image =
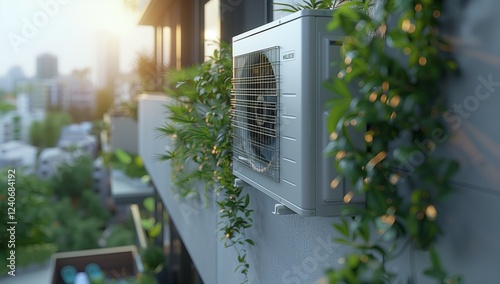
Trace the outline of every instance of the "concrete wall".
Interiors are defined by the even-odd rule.
[[[500,213],[500,114],[500,33],[500,17],[496,16],[500,8],[500,2],[493,0],[478,0],[472,1],[447,1],[447,12],[442,16],[444,31],[454,42],[461,73],[445,82],[450,109],[455,111],[446,117],[453,132],[450,141],[441,147],[443,152],[458,159],[462,166],[460,174],[454,180],[457,190],[446,203],[438,207],[445,234],[440,240],[438,248],[443,256],[443,263],[449,271],[463,275],[466,283],[498,283],[500,276],[500,223],[497,217]],[[270,214],[275,201],[251,188],[246,188],[251,196],[254,224],[248,234],[256,243],[247,256],[250,263],[250,283],[274,284],[279,283],[313,283],[323,275],[323,268],[336,265],[338,257],[344,253],[346,248],[331,244],[330,240],[335,236],[331,225],[337,218],[312,217],[306,218],[297,215],[277,216]],[[227,249],[217,240],[216,231],[218,218],[213,199],[206,209],[197,204],[187,204],[173,199],[169,179],[169,164],[157,164],[152,156],[163,152],[167,141],[155,139],[154,128],[161,125],[165,116],[161,105],[165,100],[144,96],[140,101],[139,115],[140,119],[139,144],[140,152],[152,177],[185,244],[205,283],[210,284],[228,284],[239,283],[241,276],[233,272],[237,263],[234,248]],[[417,274],[427,265],[424,253],[408,251],[387,266],[404,275],[410,273],[410,255],[412,253]],[[427,279],[419,277],[419,283],[432,283]]]
[[[172,146],[172,142],[164,138],[155,139],[157,133],[155,129],[164,125],[166,114],[164,105],[168,103],[167,96],[153,96],[143,95],[139,100],[139,109],[138,113],[139,129],[139,154],[143,158],[145,166],[151,177],[168,211],[169,216],[175,225],[192,259],[205,283],[217,283],[216,266],[217,253],[216,224],[216,211],[213,200],[207,205],[194,202],[191,203],[176,199],[172,190],[171,179],[171,168],[169,162],[163,163],[159,163],[156,156],[160,154],[164,154],[166,149]]]
[[[461,165],[461,169],[454,179],[457,191],[440,209],[442,213],[440,217],[446,235],[441,239],[439,248],[443,255],[445,264],[449,266],[449,270],[463,275],[466,283],[498,283],[500,278],[499,264],[500,260],[500,223],[497,218],[500,214],[500,153],[500,114],[498,110],[500,103],[500,30],[492,27],[500,27],[500,18],[497,13],[500,9],[500,2],[493,0],[478,0],[474,1],[446,1],[443,23],[444,33],[452,42],[455,49],[455,57],[459,64],[460,74],[445,82],[449,108],[453,113],[445,118],[452,132],[450,141],[444,147],[444,152],[458,160]]]
[[[118,115],[114,116],[111,116],[111,121],[110,123],[111,127],[110,131],[111,135],[110,139],[111,149],[113,151],[119,148],[134,154],[138,154],[138,142],[137,138],[138,132],[138,126],[135,120],[128,116],[123,116]]]

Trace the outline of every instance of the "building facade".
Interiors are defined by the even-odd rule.
[[[50,79],[56,77],[58,74],[58,61],[57,57],[51,54],[46,53],[39,55],[36,59],[36,78],[41,79]]]
[[[452,182],[456,191],[439,209],[441,222],[445,233],[438,242],[437,248],[448,271],[462,275],[466,283],[497,283],[499,277],[497,264],[500,260],[500,227],[495,217],[499,214],[500,132],[496,122],[499,117],[497,108],[500,104],[500,30],[484,28],[500,25],[500,19],[496,16],[500,3],[484,0],[473,1],[447,2],[442,17],[443,31],[453,42],[456,57],[461,74],[444,82],[443,90],[447,94],[450,111],[457,110],[450,118],[451,138],[443,147],[442,153],[460,161],[461,169]],[[249,283],[317,283],[325,274],[325,269],[336,266],[348,248],[332,242],[338,236],[331,226],[339,219],[334,217],[304,217],[296,215],[277,216],[270,213],[276,201],[248,186],[244,191],[250,194],[254,224],[247,232],[247,237],[255,241],[255,246],[249,248],[246,258],[250,264]],[[155,139],[155,129],[163,124],[165,119],[163,104],[169,103],[167,98],[146,96],[141,99],[139,110],[139,152],[173,223],[203,282],[209,284],[241,283],[242,277],[233,271],[238,263],[236,250],[226,248],[218,239],[217,224],[221,220],[215,203],[217,196],[207,204],[197,204],[176,200],[172,193],[169,165],[155,163],[151,158],[164,152],[168,142]],[[160,64],[166,55],[170,58],[170,66],[178,68],[202,61],[204,57],[203,39],[206,32],[213,35],[213,24],[206,25],[208,17],[219,17],[221,38],[227,42],[235,35],[281,17],[281,12],[273,12],[272,1],[151,1],[144,11],[141,24],[154,25],[158,31],[169,27],[170,41],[163,40],[163,33],[158,32],[155,42],[159,51],[164,43],[171,45],[170,54],[157,54]],[[425,253],[407,251],[385,265],[391,271],[395,271],[402,282],[406,282],[413,269],[420,272],[428,265]],[[219,6],[219,15],[207,15],[203,12],[207,5]],[[415,276],[419,283],[433,283],[422,274]],[[294,3],[284,0],[278,2]]]
[[[70,113],[75,122],[89,121],[93,120],[96,107],[96,90],[94,86],[88,78],[82,77],[75,74],[65,76],[61,76],[52,81],[50,81],[45,84],[44,93],[46,108],[51,107],[59,108]]]
[[[36,160],[37,152],[37,148],[24,142],[20,141],[8,141],[10,142],[0,143],[0,168],[9,167],[18,169],[23,168],[25,173],[29,174],[34,173],[35,169]]]
[[[119,73],[119,45],[118,38],[108,33],[103,32],[96,35],[97,39],[97,47],[96,45],[97,53],[97,68],[96,72],[97,76],[97,88],[106,88],[113,91],[114,84],[114,80],[118,77]]]

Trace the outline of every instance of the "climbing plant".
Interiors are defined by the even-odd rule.
[[[457,68],[455,62],[444,51],[449,49],[439,33],[438,23],[443,1],[421,0],[402,1],[394,0],[379,0],[375,11],[368,13],[367,9],[354,9],[347,3],[335,10],[329,29],[344,31],[342,62],[335,62],[340,68],[337,78],[326,84],[337,95],[329,104],[330,108],[329,127],[331,141],[326,151],[335,158],[335,165],[341,175],[330,183],[334,190],[343,178],[351,185],[351,190],[343,199],[347,204],[356,195],[362,194],[366,196],[366,209],[356,209],[347,205],[343,213],[345,217],[333,226],[340,236],[335,241],[355,248],[353,252],[342,257],[339,266],[328,271],[327,277],[331,283],[385,283],[395,281],[399,275],[387,269],[385,263],[400,255],[403,250],[409,249],[411,258],[415,249],[428,252],[430,266],[422,272],[440,283],[460,283],[460,277],[449,275],[441,264],[435,247],[436,241],[442,230],[438,222],[438,203],[453,191],[449,178],[458,170],[458,164],[453,160],[435,155],[435,150],[449,138],[441,119],[445,113],[443,93],[441,87],[444,74]],[[357,145],[352,133],[352,128],[364,134],[364,145]],[[415,283],[416,273],[412,264],[409,283]]]
[[[219,47],[209,59],[201,65],[181,70],[174,70],[167,73],[167,93],[175,102],[168,105],[169,115],[169,122],[158,130],[161,135],[174,139],[174,147],[161,156],[160,160],[170,160],[172,167],[172,177],[176,187],[177,195],[182,198],[198,198],[210,195],[214,189],[219,197],[218,205],[221,219],[219,226],[225,246],[237,248],[239,265],[234,269],[244,274],[244,282],[248,282],[248,274],[249,264],[246,259],[247,245],[254,245],[253,241],[245,236],[245,230],[251,227],[252,220],[251,215],[253,210],[249,209],[250,198],[248,194],[243,194],[242,188],[234,185],[235,178],[232,172],[231,125],[231,119],[232,57],[230,47],[222,42]],[[202,190],[200,196],[199,185],[205,185]]]
[[[294,4],[282,3],[277,3],[279,2],[274,3],[274,5],[282,7],[283,8],[277,9],[280,11],[293,13],[301,10],[320,9],[332,9],[337,7],[344,2],[346,2],[346,0],[312,0],[308,1],[302,0],[302,2]]]

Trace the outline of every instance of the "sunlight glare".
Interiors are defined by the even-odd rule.
[[[125,37],[133,28],[137,26],[137,18],[135,14],[125,7],[123,2],[118,0],[113,0],[111,1],[101,1],[99,4],[82,11],[81,16],[85,25],[94,26],[98,29],[108,32],[119,37]]]

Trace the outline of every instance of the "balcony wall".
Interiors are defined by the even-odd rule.
[[[138,153],[138,142],[137,138],[138,132],[138,127],[137,123],[134,119],[127,115],[113,115],[110,117],[111,131],[110,129],[111,135],[110,139],[111,145],[111,150],[113,151],[119,148],[131,153],[136,154]]]
[[[166,148],[172,145],[168,139],[156,139],[157,134],[155,129],[162,126],[165,122],[166,112],[164,105],[170,102],[166,96],[154,95],[142,95],[139,100],[139,153],[143,158],[145,166],[151,177],[168,212],[192,259],[205,283],[221,283],[216,281],[216,262],[217,250],[216,227],[217,220],[216,215],[215,202],[213,201],[205,207],[194,203],[188,203],[176,199],[172,190],[172,186],[170,177],[171,169],[169,162],[159,163],[157,159],[157,155],[164,154]]]

